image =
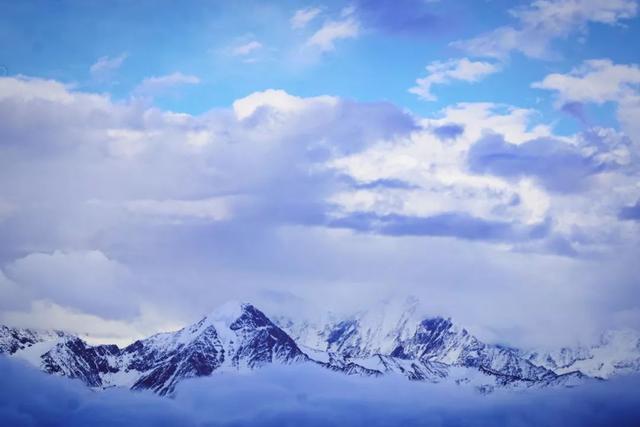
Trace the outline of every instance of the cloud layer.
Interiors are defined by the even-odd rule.
[[[273,426],[292,425],[321,426],[382,426],[386,425],[427,426],[439,425],[467,427],[491,425],[516,426],[635,426],[640,418],[637,393],[638,379],[633,377],[592,384],[575,389],[547,390],[483,396],[461,387],[408,382],[401,378],[354,378],[311,367],[270,367],[245,375],[215,375],[211,377],[183,382],[178,388],[176,397],[171,399],[125,390],[108,390],[100,393],[92,392],[78,382],[47,375],[14,361],[1,358],[0,366],[4,386],[0,392],[0,423],[13,426],[106,426],[121,425],[152,426]]]
[[[636,326],[637,316],[622,316],[634,291],[630,265],[636,238],[630,207],[637,203],[637,149],[627,136],[610,128],[594,128],[569,136],[555,135],[549,126],[539,122],[532,110],[490,103],[455,104],[429,117],[418,117],[385,102],[358,102],[331,96],[298,97],[281,90],[264,90],[236,100],[231,106],[192,116],[153,108],[135,98],[117,103],[106,96],[72,89],[56,81],[21,77],[0,79],[0,133],[2,137],[0,168],[3,293],[6,309],[0,315],[0,321],[50,327],[39,313],[51,313],[58,328],[83,319],[82,332],[94,330],[104,337],[126,339],[126,324],[131,328],[129,338],[190,321],[228,299],[246,299],[259,305],[277,303],[276,295],[305,300],[331,301],[337,310],[361,309],[375,299],[413,293],[429,301],[432,313],[451,316],[485,338],[499,336],[513,343],[555,343],[590,337],[605,325]],[[514,307],[491,315],[473,308],[475,300]],[[541,300],[554,288],[556,303],[524,308],[522,301]],[[550,335],[544,329],[559,321],[565,326]]]

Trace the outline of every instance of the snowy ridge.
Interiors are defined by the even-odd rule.
[[[0,325],[0,354],[7,353],[12,354],[16,352],[30,347],[36,344],[49,342],[59,340],[70,336],[62,331],[41,331],[32,329],[20,328],[10,328],[6,326]]]
[[[609,331],[603,334],[599,342],[591,346],[580,346],[576,348],[563,348],[555,352],[547,353],[530,352],[523,355],[529,360],[537,365],[545,367],[559,373],[564,373],[574,371],[579,371],[591,377],[606,379],[614,375],[636,372],[640,372],[640,332],[628,329],[623,330]]]
[[[181,380],[209,375],[216,371],[238,372],[255,369],[268,364],[310,363],[350,375],[372,376],[400,375],[414,381],[447,382],[475,388],[485,394],[498,388],[515,389],[536,387],[575,386],[593,378],[607,378],[612,375],[640,371],[640,335],[635,331],[616,331],[605,334],[597,345],[572,349],[565,348],[553,353],[524,352],[514,348],[483,343],[463,328],[458,327],[450,319],[423,316],[418,310],[418,301],[412,298],[402,302],[389,302],[369,311],[341,318],[334,315],[326,315],[318,322],[298,321],[276,316],[276,323],[251,304],[234,302],[227,303],[195,323],[175,332],[160,333],[134,343],[122,349],[114,345],[91,346],[79,337],[57,331],[37,331],[0,326],[0,352],[25,360],[48,373],[79,379],[92,388],[124,387],[135,389],[148,389],[161,395],[172,394]]]

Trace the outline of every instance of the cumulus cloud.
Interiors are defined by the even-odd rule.
[[[512,343],[562,341],[602,327],[635,296],[628,258],[591,265],[579,256],[597,250],[610,254],[635,243],[634,221],[621,221],[617,213],[637,200],[633,155],[623,136],[607,131],[587,144],[584,135],[559,137],[530,110],[493,104],[458,104],[427,118],[418,118],[388,103],[362,103],[331,96],[299,97],[276,89],[258,92],[237,100],[231,106],[196,115],[180,114],[149,107],[134,100],[114,103],[109,97],[75,90],[54,81],[23,78],[0,79],[0,192],[9,207],[0,222],[3,246],[0,256],[11,293],[24,289],[31,304],[13,304],[1,321],[47,327],[46,313],[63,325],[82,324],[104,336],[126,336],[126,324],[135,326],[132,337],[188,322],[228,299],[245,299],[260,305],[262,291],[286,292],[303,299],[352,308],[384,295],[415,294],[432,302],[432,312],[453,317],[474,330],[499,331],[501,339]],[[505,143],[517,145],[543,138],[576,145],[576,152],[608,166],[606,172],[595,174],[586,191],[551,192],[534,173],[516,177],[499,168],[475,173],[468,165],[469,150],[490,131],[502,136]],[[90,251],[98,251],[105,257],[99,265],[121,264],[131,274],[113,301],[123,304],[122,310],[92,301],[91,284],[97,287],[96,295],[110,293],[108,269],[99,268],[98,282],[80,268]],[[38,273],[23,274],[20,281],[6,267],[26,257]],[[79,279],[51,282],[44,272],[48,270],[86,278],[86,288],[80,289]],[[573,261],[549,257],[564,246],[574,250]],[[495,305],[509,307],[489,315],[479,308]]]
[[[447,109],[441,119],[427,120],[423,123],[426,131],[414,133],[410,139],[400,144],[382,142],[366,151],[349,157],[338,159],[334,162],[335,167],[362,182],[370,182],[380,179],[395,179],[413,184],[413,189],[354,191],[337,195],[333,200],[340,204],[346,212],[374,212],[379,215],[395,214],[410,217],[431,217],[444,214],[465,212],[478,220],[511,222],[515,220],[530,224],[543,222],[547,214],[546,209],[534,189],[525,186],[518,189],[501,180],[480,178],[468,172],[464,157],[469,148],[489,130],[507,135],[516,143],[547,134],[548,130],[542,127],[529,127],[530,113],[525,110],[514,109],[503,111],[499,106],[478,104],[467,104]],[[452,123],[458,123],[448,131],[456,139],[443,141],[443,133],[447,133],[447,128],[439,133],[435,130]]]
[[[512,9],[511,13],[518,23],[513,26],[503,26],[468,40],[454,42],[453,46],[457,47],[474,56],[482,56],[500,58],[505,58],[512,52],[520,52],[530,57],[537,58],[548,58],[551,54],[551,44],[554,40],[566,38],[572,34],[586,31],[588,24],[595,23],[614,25],[620,21],[635,17],[639,6],[635,0],[535,0],[527,6]]]
[[[486,137],[474,144],[471,148],[468,155],[469,165],[472,171],[480,173],[490,173],[501,176],[510,177],[535,176],[548,189],[552,191],[578,191],[586,188],[589,184],[589,177],[622,166],[628,162],[628,141],[623,138],[611,138],[605,151],[626,150],[626,157],[623,153],[622,159],[609,156],[602,157],[598,156],[598,152],[604,144],[597,144],[597,140],[608,135],[591,134],[581,140],[585,143],[582,146],[548,138],[537,139],[516,145],[505,142],[502,137],[495,135]],[[619,147],[611,147],[617,143]]]
[[[401,144],[383,142],[363,152],[335,160],[334,166],[361,183],[389,180],[407,183],[404,187],[393,188],[357,186],[334,195],[331,200],[342,209],[334,215],[335,224],[362,231],[396,234],[435,235],[441,233],[467,239],[472,238],[524,243],[524,248],[555,252],[574,256],[582,251],[599,250],[615,241],[624,242],[627,226],[618,221],[618,210],[635,196],[638,149],[628,137],[611,129],[594,128],[570,137],[554,136],[548,127],[532,124],[534,117],[531,111],[484,104],[465,104],[446,109],[442,118],[425,120],[421,124],[429,131],[417,132]]]
[[[449,124],[445,124],[435,127],[432,131],[436,136],[442,140],[448,140],[455,139],[463,134],[464,130],[464,126],[454,123]]]
[[[635,426],[640,416],[637,393],[638,379],[633,377],[597,383],[574,389],[546,390],[482,396],[460,387],[407,382],[404,378],[354,378],[312,367],[268,367],[246,375],[221,375],[182,382],[174,399],[162,398],[145,393],[117,389],[94,393],[77,382],[44,374],[14,361],[1,358],[0,368],[5,386],[0,392],[0,421],[11,426],[110,426],[124,423],[141,426],[277,426],[290,424],[312,426],[418,425],[477,426],[492,425],[521,426]]]
[[[623,128],[631,138],[640,144],[640,127],[638,118],[640,118],[640,91],[638,87],[640,83],[640,68],[635,64],[615,64],[609,59],[586,60],[582,65],[565,74],[556,73],[548,75],[541,81],[533,83],[531,87],[552,91],[557,94],[558,104],[561,108],[579,103],[589,103],[602,104],[608,102],[614,102],[617,106],[617,116]]]
[[[337,105],[339,99],[329,96],[322,96],[306,98],[302,98],[291,95],[282,90],[276,90],[271,89],[261,92],[256,92],[233,102],[233,109],[236,116],[240,121],[248,118],[261,109],[269,109],[269,112],[282,113],[298,113],[309,108],[327,106],[331,107]]]
[[[637,85],[640,84],[640,68],[634,64],[629,65],[615,64],[609,59],[586,60],[581,66],[566,74],[555,73],[548,75],[541,81],[531,84],[535,88],[549,90],[557,93],[562,104],[572,101],[598,103],[602,103],[610,101],[619,101],[625,98],[639,95]]]
[[[424,100],[431,101],[435,101],[437,98],[431,91],[433,85],[438,85],[449,84],[454,81],[476,82],[489,75],[498,72],[501,68],[497,65],[489,62],[471,61],[466,57],[461,59],[452,59],[444,62],[440,61],[434,61],[426,67],[427,73],[427,77],[416,79],[416,86],[409,89],[409,92],[417,95]]]

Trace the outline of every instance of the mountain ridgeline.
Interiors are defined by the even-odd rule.
[[[122,348],[115,345],[89,345],[80,337],[59,331],[40,331],[0,326],[0,353],[25,360],[48,373],[79,379],[91,388],[125,387],[137,390],[149,390],[161,395],[172,395],[182,380],[195,377],[208,376],[215,372],[234,372],[252,370],[270,364],[312,364],[349,375],[371,376],[400,375],[412,380],[437,383],[446,382],[472,387],[485,394],[498,388],[513,389],[579,385],[584,382],[620,374],[640,371],[640,336],[634,331],[609,332],[597,346],[561,350],[555,353],[525,352],[515,348],[484,343],[448,319],[418,316],[416,301],[409,300],[397,308],[390,306],[342,319],[329,317],[318,323],[296,322],[284,317],[270,318],[251,304],[228,303],[194,324],[175,332],[157,334]]]

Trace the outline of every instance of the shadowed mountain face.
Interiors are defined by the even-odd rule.
[[[523,352],[509,347],[485,344],[448,319],[419,317],[414,302],[410,301],[396,310],[375,310],[344,319],[337,319],[316,325],[278,317],[279,326],[251,304],[228,303],[194,324],[175,332],[157,334],[121,349],[114,345],[91,346],[78,337],[60,332],[46,332],[4,327],[0,328],[0,352],[26,360],[48,373],[79,379],[92,388],[125,387],[133,389],[148,389],[161,395],[172,394],[180,381],[187,378],[207,376],[217,371],[241,371],[255,369],[268,364],[315,364],[350,375],[375,376],[398,373],[412,380],[435,382],[452,382],[473,387],[484,393],[499,388],[573,386],[589,379],[587,374],[570,366],[593,366],[595,355],[605,355],[619,359],[602,361],[599,366],[617,367],[624,372],[637,371],[640,366],[640,349],[636,343],[622,352],[606,351],[602,347],[572,351],[565,349],[555,355]],[[603,346],[622,341],[614,334],[609,335]]]

